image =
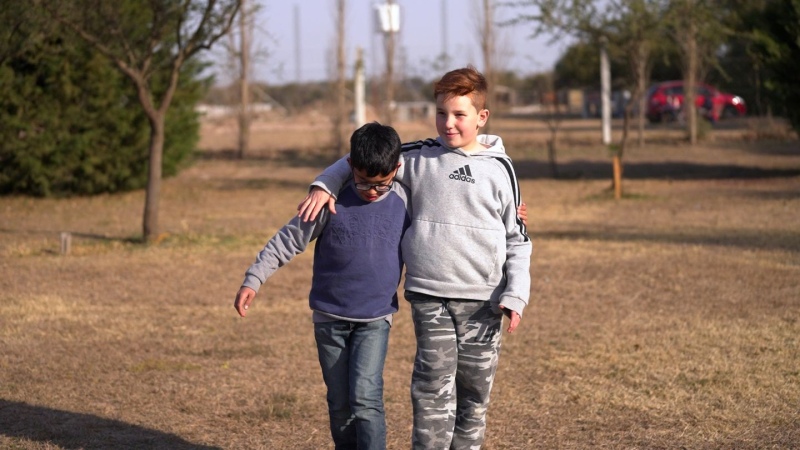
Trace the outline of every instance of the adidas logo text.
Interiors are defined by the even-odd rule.
[[[472,176],[469,165],[466,165],[454,171],[448,177],[453,180],[462,181],[474,184],[476,180]]]

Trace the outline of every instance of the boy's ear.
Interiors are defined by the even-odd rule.
[[[350,157],[347,157],[347,162],[351,169],[353,168],[352,164],[351,159]]]
[[[488,109],[482,109],[482,110],[478,112],[478,128],[485,126],[486,123],[489,117],[490,113]]]

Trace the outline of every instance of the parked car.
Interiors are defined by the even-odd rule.
[[[647,116],[649,121],[654,123],[675,120],[681,117],[684,98],[684,90],[683,81],[678,80],[659,83],[651,87],[647,95]],[[738,117],[746,115],[746,106],[744,101],[741,97],[720,91],[714,87],[700,82],[696,87],[695,104],[702,117],[714,122],[722,118]]]

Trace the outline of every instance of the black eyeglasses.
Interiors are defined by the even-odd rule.
[[[361,183],[355,183],[356,189],[362,191],[368,191],[372,189],[376,189],[374,191],[383,193],[388,192],[391,190],[393,182],[388,183],[390,184],[383,184]]]
[[[374,188],[376,192],[385,193],[390,191],[394,180],[392,180],[387,184],[377,184],[361,182],[362,183],[356,182],[355,185],[356,189],[362,191],[368,191]],[[353,177],[355,178],[355,173],[353,173]]]

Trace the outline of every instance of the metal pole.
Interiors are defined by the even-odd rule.
[[[602,141],[605,146],[611,144],[611,86],[610,67],[607,46],[607,39],[602,36],[601,41],[600,59],[601,67],[601,109],[602,131]]]
[[[357,49],[357,56],[354,87],[355,93],[355,104],[354,108],[355,112],[355,117],[354,117],[356,128],[359,128],[366,123],[365,98],[365,73],[363,55],[363,51],[359,46]]]

